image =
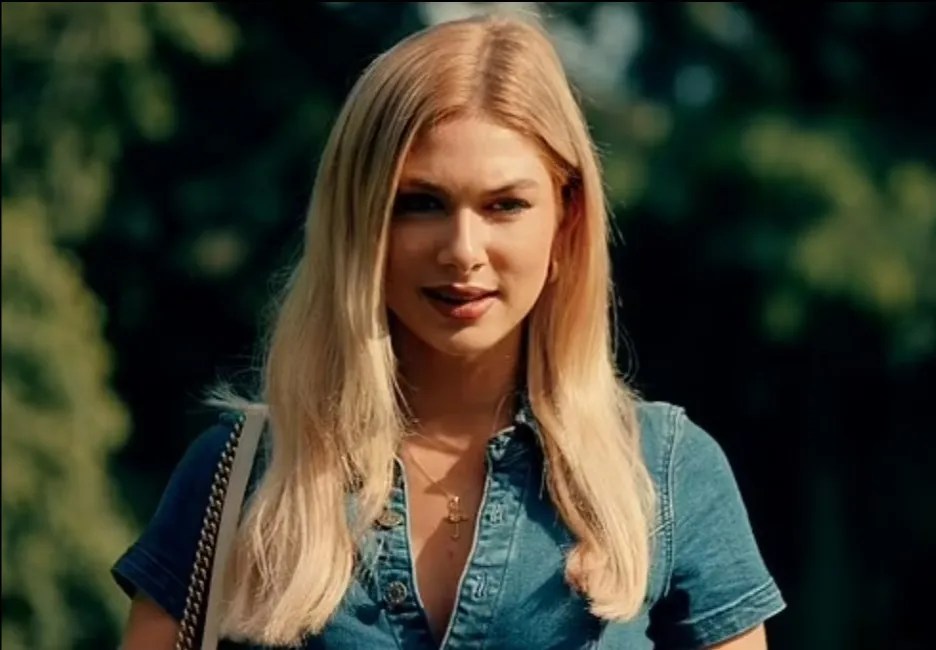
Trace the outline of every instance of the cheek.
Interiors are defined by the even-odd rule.
[[[387,263],[386,276],[388,284],[392,284],[395,278],[399,280],[410,276],[416,273],[425,254],[426,247],[425,237],[421,237],[420,234],[402,226],[392,226],[388,237]]]
[[[543,229],[533,229],[524,233],[515,233],[503,240],[492,257],[508,292],[525,295],[531,292],[538,292],[542,287],[548,273],[548,267],[551,256],[552,234],[550,230],[543,233]]]

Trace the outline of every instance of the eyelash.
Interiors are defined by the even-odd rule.
[[[513,208],[503,209],[499,211],[504,212],[510,214],[517,213],[530,208],[531,204],[523,199],[511,198],[497,200],[493,205],[508,204],[512,204]]]
[[[394,207],[394,213],[398,215],[414,214],[444,210],[444,205],[440,200],[430,194],[420,193],[404,193],[397,197]],[[510,215],[518,213],[532,207],[528,201],[517,198],[502,198],[490,203],[488,209],[497,212]],[[502,207],[506,204],[511,207]]]
[[[430,194],[410,193],[406,193],[398,196],[395,202],[394,209],[394,214],[405,214],[422,213],[432,211],[437,211],[443,209],[441,202]]]

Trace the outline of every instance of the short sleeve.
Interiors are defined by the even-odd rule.
[[[660,647],[673,650],[704,648],[727,640],[755,627],[784,609],[785,602],[760,553],[739,488],[725,453],[713,438],[690,420],[681,411],[673,421],[675,429],[667,478],[671,487],[670,557],[671,561],[668,583],[661,598],[652,608],[650,634]]]
[[[233,427],[231,416],[224,415],[217,424],[202,432],[191,444],[174,470],[163,493],[156,511],[139,537],[112,567],[112,576],[123,591],[131,597],[141,590],[178,621],[182,618],[191,570],[215,471]]]

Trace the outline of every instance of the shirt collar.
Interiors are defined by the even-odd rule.
[[[524,389],[519,391],[515,402],[514,413],[511,425],[493,436],[488,443],[489,452],[493,460],[499,461],[516,457],[542,447],[542,436],[540,427],[534,414],[528,392]]]

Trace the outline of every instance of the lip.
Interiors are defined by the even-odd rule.
[[[458,300],[473,300],[497,293],[496,289],[491,289],[474,285],[453,283],[447,284],[424,287],[423,292],[432,297],[452,298]]]
[[[465,285],[440,285],[432,287],[426,287],[422,289],[423,294],[436,311],[447,318],[463,322],[476,320],[482,317],[493,306],[499,293],[495,290]]]

